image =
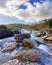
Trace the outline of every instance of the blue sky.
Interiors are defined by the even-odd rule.
[[[20,19],[14,17],[10,17],[5,15],[0,14],[0,25],[3,24],[1,25],[8,24],[23,24],[27,25],[35,23],[33,22],[26,22],[22,20],[18,20]]]
[[[52,18],[52,0],[0,0],[0,25],[3,24],[10,24],[14,23],[27,24],[37,23],[42,20],[49,18]]]

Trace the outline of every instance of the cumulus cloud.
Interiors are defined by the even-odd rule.
[[[5,15],[12,16],[13,16],[21,20],[32,22],[34,21],[35,22],[36,21],[37,22],[44,19],[52,17],[52,2],[48,1],[46,1],[42,3],[37,2],[35,3],[34,1],[34,6],[28,1],[30,0],[0,0],[0,13]],[[25,9],[18,9],[21,4],[22,6],[22,4],[28,7],[24,10]],[[35,6],[36,6],[36,7],[35,8]]]

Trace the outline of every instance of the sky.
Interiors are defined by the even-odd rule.
[[[23,24],[31,24],[38,23],[43,20],[48,18],[52,18],[52,0],[0,0],[0,25],[3,24],[10,24],[14,23]]]

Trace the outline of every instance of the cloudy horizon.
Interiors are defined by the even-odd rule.
[[[40,21],[48,18],[52,18],[52,0],[0,0],[0,24],[6,24],[15,23],[28,24],[38,23]]]

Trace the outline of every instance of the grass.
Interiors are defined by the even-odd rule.
[[[43,19],[42,23],[36,24],[32,25],[34,24],[30,25],[26,25],[20,24],[14,24],[4,25],[0,25],[0,30],[2,28],[6,29],[10,29],[19,28],[29,29],[33,30],[31,29],[36,30],[38,29],[39,31],[39,29],[44,30],[52,30],[52,18],[44,20]]]

